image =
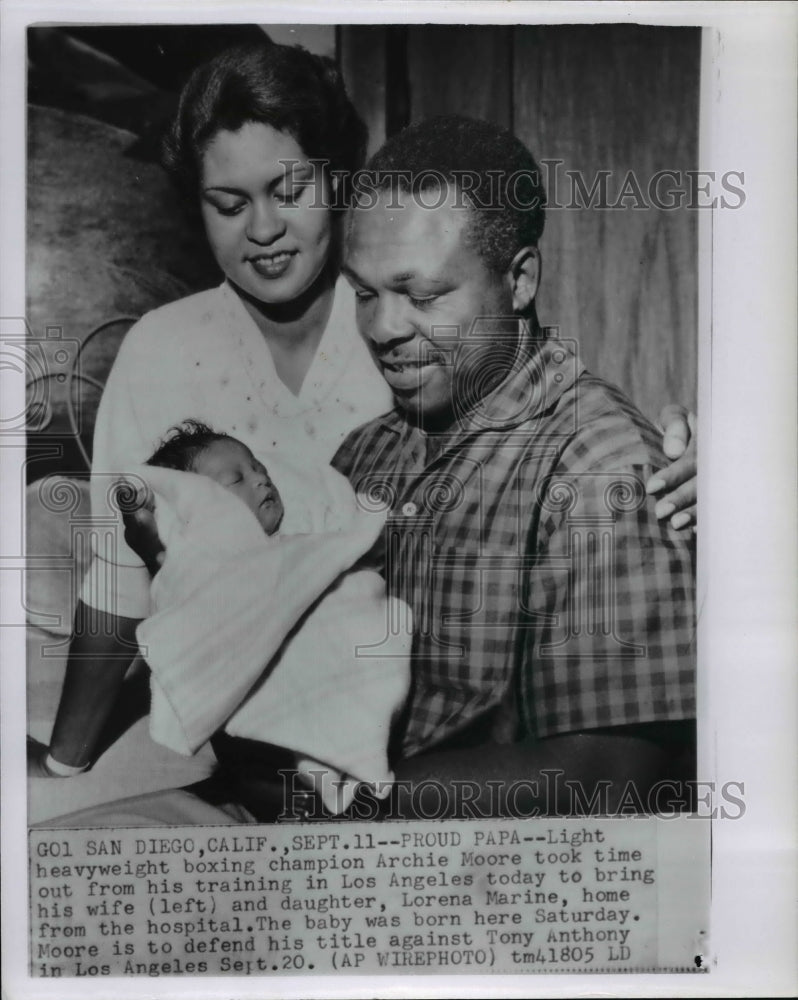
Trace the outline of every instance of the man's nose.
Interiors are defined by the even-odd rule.
[[[400,296],[388,295],[378,297],[371,316],[368,321],[366,332],[369,338],[381,353],[386,353],[394,346],[402,343],[412,338],[414,334],[413,326]]]
[[[250,241],[262,245],[270,245],[284,233],[286,227],[285,220],[279,211],[278,206],[268,197],[254,201],[249,217],[246,232],[247,237]]]

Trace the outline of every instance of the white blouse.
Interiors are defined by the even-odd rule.
[[[108,495],[117,477],[149,458],[170,428],[191,417],[242,440],[268,467],[269,453],[276,452],[313,463],[328,463],[349,431],[392,408],[392,396],[356,329],[354,297],[343,278],[338,280],[329,321],[299,394],[294,395],[278,377],[267,342],[237,295],[227,283],[167,305],[145,315],[127,334],[118,353],[100,402],[94,436],[92,475],[92,512],[95,529],[94,559],[82,587],[81,600],[98,609],[126,617],[143,618],[149,613],[149,576],[140,559],[125,545],[119,518],[108,505]]]

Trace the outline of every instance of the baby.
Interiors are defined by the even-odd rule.
[[[173,430],[147,462],[148,465],[195,473],[212,479],[240,498],[254,515],[266,534],[271,536],[279,529],[285,512],[280,494],[271,479],[265,466],[255,458],[249,448],[240,441],[228,435],[215,432],[209,427],[195,420],[187,420]]]
[[[150,734],[156,742],[189,756],[214,734],[267,743],[292,753],[299,774],[325,773],[332,778],[321,792],[326,807],[336,814],[346,807],[359,780],[386,793],[391,777],[387,759],[388,730],[408,691],[410,633],[395,637],[386,626],[390,620],[405,620],[410,611],[386,594],[384,580],[375,572],[355,567],[379,537],[383,521],[361,511],[349,482],[329,467],[296,467],[287,456],[273,459],[289,512],[267,469],[241,441],[191,419],[174,428],[138,473],[156,496],[155,515],[167,553],[152,584],[152,613],[135,629],[140,648],[151,669]],[[82,769],[59,769],[58,762],[48,773],[66,776]]]
[[[152,456],[146,461],[147,465],[186,472],[193,472],[212,479],[238,497],[254,515],[265,534],[270,536],[276,533],[284,517],[284,508],[281,498],[264,465],[255,458],[247,446],[231,436],[213,431],[210,427],[196,420],[187,420],[171,430]],[[32,773],[55,777],[69,777],[82,772],[90,765],[72,766],[60,763],[48,753],[33,764]],[[86,747],[76,745],[69,759],[85,752]],[[95,698],[86,697],[85,704],[94,701],[94,711],[98,710]],[[74,732],[80,732],[80,727],[76,726]]]

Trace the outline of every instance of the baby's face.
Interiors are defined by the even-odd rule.
[[[239,441],[231,439],[215,440],[200,453],[193,464],[193,471],[201,475],[207,476],[237,495],[254,514],[265,532],[270,536],[277,530],[284,514],[282,501],[263,464],[256,460],[249,449]]]

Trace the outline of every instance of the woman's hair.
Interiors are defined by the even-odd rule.
[[[188,419],[169,430],[154,453],[144,464],[188,472],[194,471],[195,462],[201,453],[206,450],[211,443],[221,440],[233,440],[229,435],[213,431],[209,426],[192,419]]]
[[[164,139],[162,151],[163,164],[180,190],[194,201],[199,188],[202,157],[209,143],[220,130],[237,131],[248,122],[266,124],[293,137],[308,158],[327,161],[327,169],[345,172],[338,175],[346,189],[346,176],[361,167],[365,154],[367,130],[347,96],[342,79],[332,60],[312,54],[300,47],[274,44],[265,35],[263,40],[227,49],[194,71],[182,90],[176,116]]]

